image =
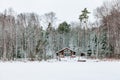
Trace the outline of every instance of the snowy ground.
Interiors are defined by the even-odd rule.
[[[71,61],[73,62],[67,61],[55,62],[51,61],[47,62],[0,62],[0,80],[120,80],[120,63],[119,61],[107,62],[108,61],[104,62],[102,61],[98,62],[94,61],[89,61],[89,60],[86,62],[81,62]]]

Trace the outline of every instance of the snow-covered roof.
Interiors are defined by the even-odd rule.
[[[73,52],[75,52],[75,51],[67,47],[64,48],[56,52],[56,53],[60,53],[59,52],[67,49]]]

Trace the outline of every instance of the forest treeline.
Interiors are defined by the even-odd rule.
[[[76,22],[68,23],[65,21],[61,23],[57,26],[55,25],[57,18],[54,12],[47,13],[41,16],[34,13],[23,13],[17,14],[11,9],[5,10],[4,12],[0,12],[0,59],[3,60],[14,60],[19,59],[36,60],[40,60],[44,59],[44,60],[55,57],[55,53],[59,50],[66,47],[70,48],[76,52],[78,56],[81,52],[83,53],[87,53],[88,56],[95,58],[120,58],[120,2],[119,0],[115,0],[111,2],[106,2],[101,6],[95,9],[94,13],[96,20],[94,23],[90,23],[88,14],[91,13],[85,8],[82,12],[82,14],[78,15],[79,17],[77,18],[81,21],[78,23]],[[43,27],[48,27],[44,30]]]

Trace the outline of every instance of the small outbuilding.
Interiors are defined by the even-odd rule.
[[[56,52],[56,56],[61,58],[68,57],[74,58],[76,56],[76,52],[69,48],[64,48]]]

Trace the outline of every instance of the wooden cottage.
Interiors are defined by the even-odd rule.
[[[62,58],[66,57],[70,57],[74,58],[76,54],[76,52],[69,48],[66,48],[62,49],[57,52],[56,51],[56,56]]]

